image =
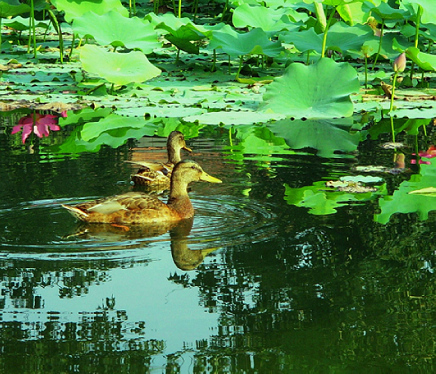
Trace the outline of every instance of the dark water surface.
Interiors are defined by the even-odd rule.
[[[307,209],[288,205],[284,198],[284,184],[299,188],[325,177],[350,171],[351,159],[321,160],[312,156],[276,155],[238,159],[229,149],[225,137],[189,139],[193,157],[210,174],[223,180],[222,184],[192,183],[191,197],[196,210],[195,220],[160,234],[139,227],[126,232],[116,228],[80,226],[60,205],[130,191],[129,176],[133,169],[125,160],[147,158],[165,159],[164,139],[144,140],[144,147],[154,146],[158,150],[147,150],[126,146],[73,157],[45,153],[41,147],[11,146],[5,134],[0,134],[0,373],[116,372],[127,373],[371,373],[433,372],[435,357],[435,281],[433,265],[435,258],[435,218],[420,223],[415,215],[397,215],[385,226],[373,222],[376,202],[340,207],[337,214],[325,216],[309,215]]]

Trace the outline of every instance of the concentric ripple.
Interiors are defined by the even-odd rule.
[[[85,225],[77,223],[60,204],[74,204],[86,199],[57,199],[26,202],[17,206],[0,209],[0,257],[24,257],[29,255],[41,257],[61,258],[82,257],[136,257],[144,247],[153,246],[169,247],[168,241],[175,240],[168,228],[133,226],[128,231],[109,225]],[[274,235],[276,229],[275,216],[272,212],[272,206],[265,205],[248,198],[239,198],[219,195],[203,197],[192,194],[191,198],[196,213],[191,230],[183,233],[187,240],[188,249],[195,250],[217,248],[261,241]]]

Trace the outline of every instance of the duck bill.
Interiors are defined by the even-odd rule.
[[[203,171],[202,175],[200,176],[200,180],[212,183],[222,183],[222,181],[221,180],[210,175]]]
[[[182,147],[182,149],[183,149],[191,153],[192,153],[192,149],[186,146]]]

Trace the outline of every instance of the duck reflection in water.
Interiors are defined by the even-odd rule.
[[[192,250],[188,248],[188,239],[193,223],[193,218],[182,221],[170,231],[171,241],[171,252],[175,265],[180,269],[186,271],[194,270],[203,262],[205,257],[210,253],[218,249],[218,247],[202,249],[200,250]]]
[[[181,270],[188,271],[196,269],[204,260],[207,255],[220,247],[200,249],[202,250],[192,250],[188,248],[189,236],[193,225],[194,217],[174,223],[151,225],[134,225],[127,228],[120,226],[108,224],[86,224],[82,222],[76,227],[75,232],[65,237],[65,239],[77,239],[111,243],[115,244],[111,248],[118,247],[117,242],[121,248],[125,247],[121,243],[129,240],[160,236],[169,231],[171,239],[171,252],[174,263]],[[144,243],[138,243],[140,247]]]

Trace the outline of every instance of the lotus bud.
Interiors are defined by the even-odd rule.
[[[404,52],[398,56],[395,60],[393,66],[394,72],[402,72],[405,70],[406,64],[406,56]]]

